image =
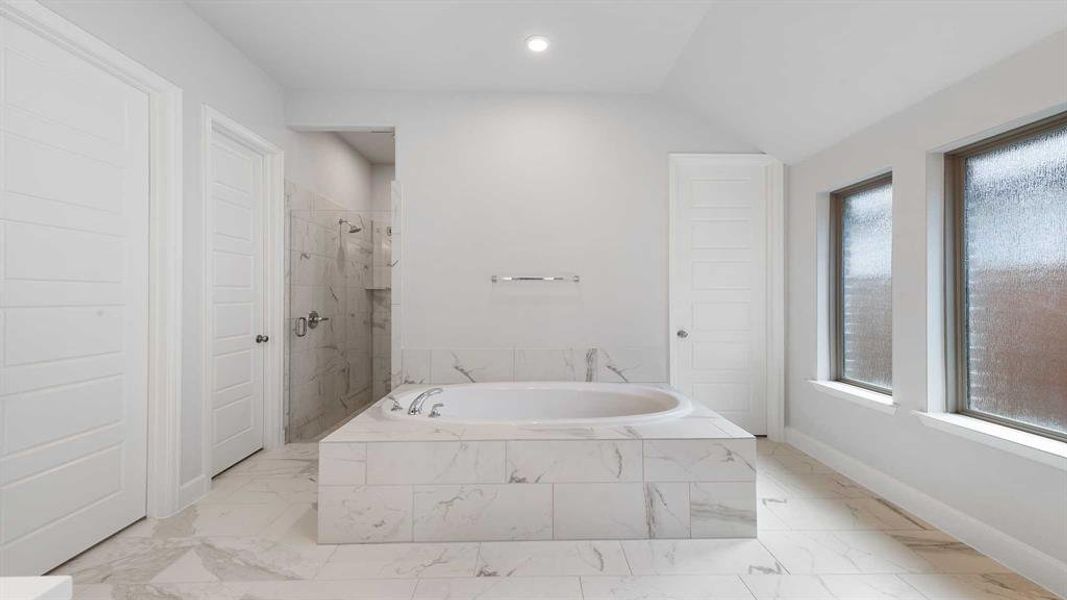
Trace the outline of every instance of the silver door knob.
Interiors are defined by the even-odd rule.
[[[687,331],[683,329],[679,329],[676,333],[676,337],[683,339],[687,338],[689,335],[688,331]]]
[[[257,335],[255,339],[256,343],[264,343],[269,341],[269,336],[260,334],[261,335]]]

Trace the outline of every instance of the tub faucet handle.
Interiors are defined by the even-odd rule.
[[[403,410],[403,407],[399,403],[394,396],[390,394],[387,396],[391,403],[390,411],[394,411],[392,412]]]
[[[431,418],[435,418],[440,416],[440,413],[438,409],[444,407],[444,403],[437,403],[432,406],[431,411],[428,416]]]

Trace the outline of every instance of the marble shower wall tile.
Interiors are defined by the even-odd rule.
[[[691,520],[692,536],[696,538],[728,538],[755,537],[757,521],[756,508],[756,487],[754,482],[735,482],[697,483],[690,483]]]
[[[394,387],[406,384],[429,384],[431,381],[431,351],[427,349],[418,349],[404,348],[401,352],[401,357],[400,372]]]
[[[391,292],[387,289],[372,291],[371,296],[372,362],[372,395],[374,399],[378,399],[386,395],[392,388],[392,351],[393,347],[391,315],[392,311]]]
[[[318,542],[323,543],[395,542],[412,540],[412,486],[319,486],[319,527]]]
[[[756,481],[755,439],[720,440],[709,439],[705,440],[644,440],[644,458],[645,480],[650,481]]]
[[[367,444],[356,442],[345,442],[341,443],[319,443],[319,475],[318,480],[321,485],[358,485],[366,482]]]
[[[390,384],[390,391],[400,385],[400,381],[402,373],[402,355],[398,332],[398,320],[392,318],[393,316],[400,308],[395,304],[390,307],[391,314],[390,333],[390,362],[389,366]]]
[[[508,481],[512,483],[601,482],[642,481],[642,442],[638,440],[606,440],[599,441],[507,441],[507,465]]]
[[[372,259],[369,232],[350,233],[337,222],[340,218],[358,224],[362,215],[364,223],[370,222],[364,214],[347,210],[329,199],[306,191],[287,181],[288,214],[287,263],[289,334],[285,339],[288,370],[285,400],[289,415],[287,436],[289,441],[312,440],[374,399],[372,301],[365,285]],[[298,318],[309,314],[313,310],[330,319],[301,337],[294,335]]]
[[[667,381],[667,349],[656,347],[600,347],[598,351],[596,381],[623,383],[657,383]]]
[[[551,539],[553,530],[552,515],[552,485],[480,485],[416,486],[414,492],[414,541],[485,541],[519,539],[526,540]]]
[[[375,400],[382,398],[393,389],[391,367],[391,357],[387,354],[382,356],[374,356],[371,358],[372,364],[371,396]]]
[[[667,379],[666,350],[655,347],[619,347],[610,349],[590,347],[554,348],[520,348],[435,348],[430,350],[432,356],[430,374],[425,383],[442,384],[505,381],[571,381],[628,383],[664,383]],[[396,382],[424,382],[417,379],[421,374],[413,369],[404,368],[393,376]],[[425,351],[403,348],[400,353]],[[396,303],[398,289],[391,292]]]
[[[389,484],[426,484],[437,483],[454,484],[477,483],[505,483],[505,441],[485,441],[481,442],[397,442],[367,443],[367,482],[374,485]]]
[[[687,538],[691,536],[691,515],[690,482],[664,482],[654,483],[650,482],[644,484],[645,513],[649,538]]]
[[[492,349],[433,349],[431,355],[431,384],[449,384],[502,381],[513,381],[515,372],[515,351],[510,348],[496,348]]]
[[[553,513],[554,535],[560,539],[629,539],[645,537],[649,528],[645,511],[644,485],[640,483],[563,483],[553,485]]]
[[[515,350],[515,381],[585,381],[584,351],[567,348],[563,349],[533,348]]]

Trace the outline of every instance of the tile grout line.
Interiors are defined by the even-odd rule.
[[[753,600],[757,599],[758,597],[753,589],[749,585],[745,580],[745,579],[741,574],[736,576],[741,583],[746,589],[750,595]]]
[[[473,571],[472,577],[480,577],[481,569],[481,556],[482,548],[485,542],[478,542],[477,545],[475,555],[475,559],[472,571]]]
[[[900,573],[892,573],[891,576],[901,582],[910,589],[914,590],[920,598],[930,598],[909,581],[903,578]]]
[[[786,575],[790,575],[791,574],[786,566],[779,558],[775,553],[771,551],[763,541],[764,540],[759,539],[759,533],[757,529],[757,536],[755,539],[760,545],[775,561],[779,565]]]
[[[635,576],[626,548],[623,544],[623,540],[618,541],[620,548],[622,554],[628,570],[631,577]]]

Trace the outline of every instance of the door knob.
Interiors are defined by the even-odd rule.
[[[257,335],[255,339],[256,343],[264,343],[269,341],[269,336],[260,334],[261,335]]]
[[[676,333],[677,337],[683,339],[687,338],[689,335],[688,331],[687,331],[683,329],[679,329]]]

